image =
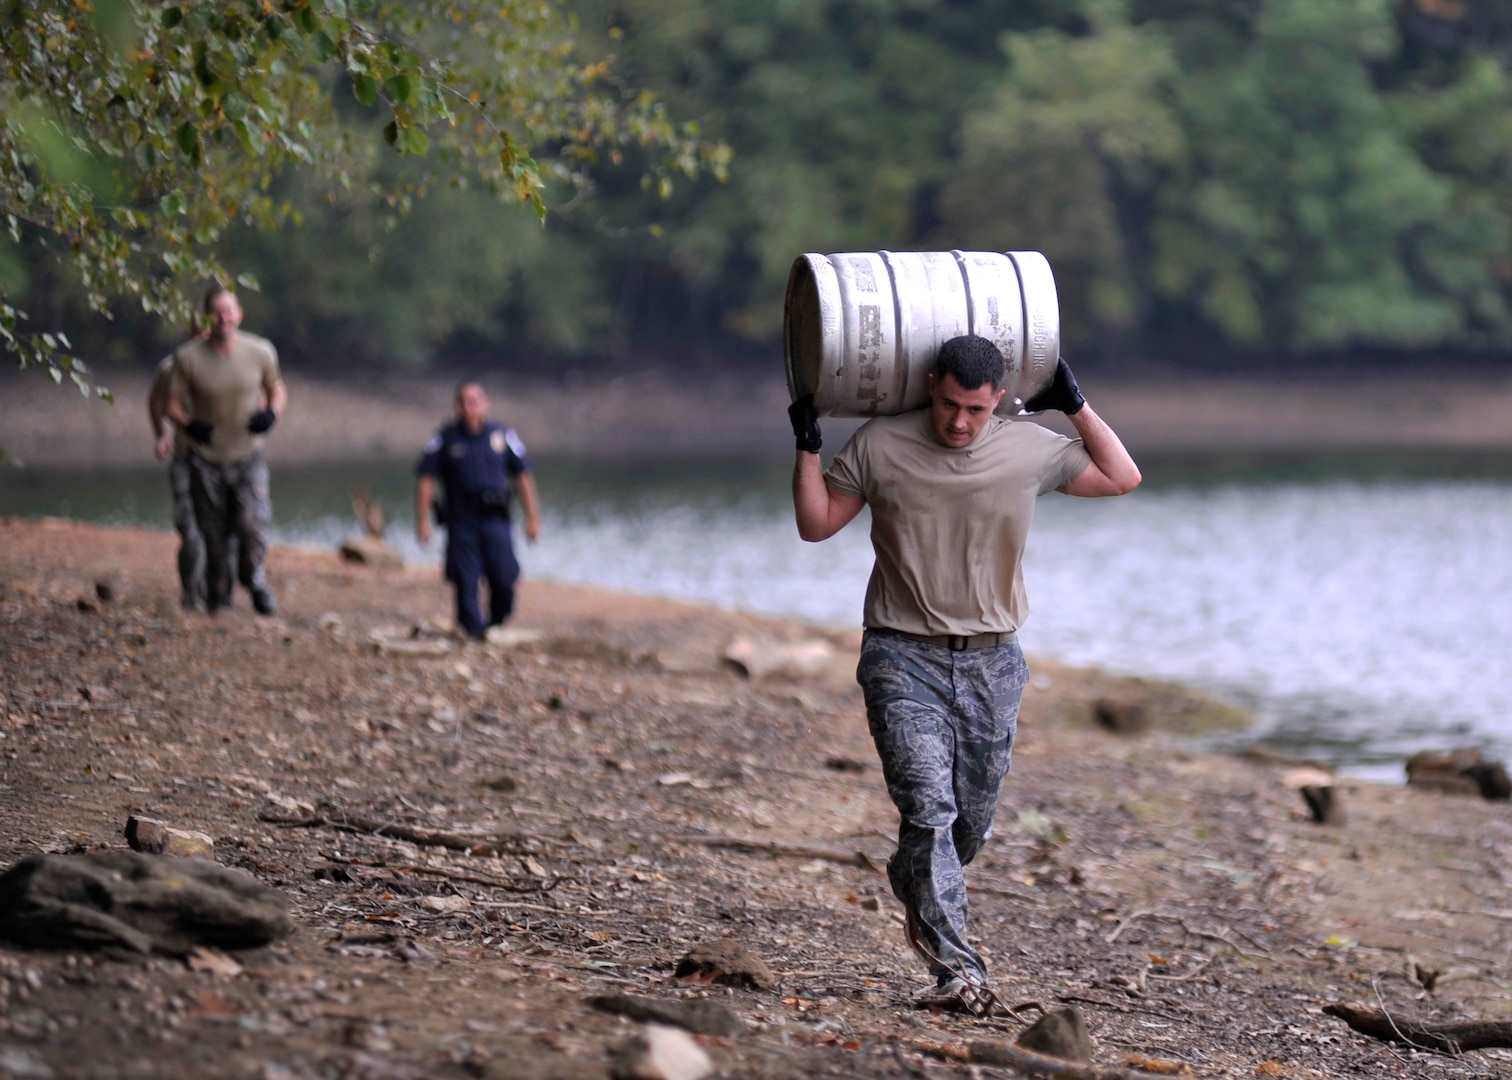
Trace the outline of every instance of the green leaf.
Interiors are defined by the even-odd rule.
[[[327,62],[338,54],[338,45],[325,30],[320,30],[313,35],[311,40],[313,53],[318,61]]]
[[[424,129],[418,126],[410,126],[404,129],[401,148],[404,153],[420,156],[424,156],[428,153],[429,145],[429,139]]]
[[[376,103],[378,94],[378,83],[369,75],[361,74],[353,77],[352,81],[354,97],[364,106],[371,107]]]
[[[391,146],[397,145],[398,137],[398,125],[396,120],[392,120],[383,127],[383,136],[386,142]]]
[[[181,24],[183,20],[183,13],[181,9],[177,7],[171,7],[164,10],[160,17],[160,25],[166,29],[171,29]]]
[[[198,133],[192,122],[185,121],[176,132],[176,142],[183,154],[196,164],[201,160],[202,150]]]
[[[394,105],[405,105],[409,103],[414,91],[413,81],[407,74],[397,74],[385,84],[385,94]]]
[[[296,26],[304,33],[312,35],[320,30],[320,22],[318,17],[310,6],[307,4],[295,9],[293,15]]]
[[[251,291],[260,291],[260,284],[255,275],[250,272],[244,272],[237,275],[235,280],[239,286]]]

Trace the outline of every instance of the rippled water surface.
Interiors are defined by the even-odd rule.
[[[1022,636],[1027,651],[1067,662],[1197,683],[1256,710],[1264,741],[1368,775],[1398,780],[1403,756],[1418,748],[1473,744],[1512,758],[1512,458],[1378,458],[1154,462],[1141,489],[1119,500],[1079,500],[1053,494],[1040,501],[1026,567],[1032,612]],[[546,514],[542,543],[521,552],[530,576],[671,596],[838,625],[856,625],[871,561],[865,516],[823,545],[801,543],[792,526],[785,461],[684,465],[542,466],[537,474]],[[393,521],[389,537],[410,559],[438,558],[413,542],[408,469],[403,464],[274,471],[278,539],[330,545],[355,529],[346,493],[360,481],[380,495]],[[166,483],[156,470],[149,474],[0,474],[0,514],[60,514],[98,520],[168,525]]]

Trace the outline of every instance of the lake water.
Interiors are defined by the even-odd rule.
[[[1085,501],[1052,494],[1041,500],[1025,563],[1032,613],[1021,635],[1027,651],[1068,663],[1192,683],[1254,710],[1259,726],[1241,737],[1340,766],[1352,774],[1399,781],[1402,759],[1416,749],[1475,744],[1495,757],[1512,758],[1512,456],[1447,455],[1146,461],[1146,483],[1130,497]],[[865,517],[819,546],[798,541],[791,517],[787,460],[692,464],[543,465],[536,472],[544,506],[543,540],[520,551],[527,575],[668,596],[835,625],[856,625],[871,561]],[[439,559],[439,542],[423,552],[413,540],[408,462],[274,471],[276,539],[329,546],[356,530],[347,492],[360,481],[380,498],[392,519],[389,538],[410,560]],[[167,483],[157,471],[63,474],[0,471],[0,513],[168,525]]]

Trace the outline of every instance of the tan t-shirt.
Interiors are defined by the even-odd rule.
[[[280,378],[277,354],[270,341],[255,335],[239,331],[231,351],[223,356],[207,339],[194,339],[175,349],[171,391],[181,399],[191,419],[208,421],[214,426],[210,445],[191,443],[193,451],[210,461],[224,464],[245,458],[263,447],[263,436],[253,436],[246,428],[251,416],[261,410]]]
[[[872,514],[871,538],[876,559],[865,599],[864,626],[929,635],[1016,632],[1029,612],[1020,565],[1037,497],[1072,482],[1091,462],[1083,444],[1033,423],[993,416],[971,445],[957,449],[944,446],[934,437],[927,408],[868,421],[848,441],[824,475],[833,491],[866,499]]]
[[[160,361],[149,391],[149,415],[164,415],[169,395],[175,358],[173,354],[169,354]],[[189,441],[183,431],[165,417],[163,422],[173,433],[173,458],[183,459],[187,455]]]

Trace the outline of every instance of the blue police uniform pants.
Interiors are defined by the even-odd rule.
[[[485,517],[466,516],[449,523],[446,576],[453,583],[456,594],[456,616],[458,625],[469,637],[482,638],[488,626],[501,624],[511,615],[514,605],[515,583],[519,575],[519,567],[513,551],[510,524],[506,515]],[[489,619],[484,622],[479,605],[479,584],[485,578],[489,589]]]
[[[901,816],[897,850],[887,865],[891,889],[909,912],[917,938],[933,955],[929,969],[941,984],[954,974],[985,983],[987,969],[979,952],[967,942],[967,898],[963,870],[985,845],[1010,763],[1019,707],[1029,671],[1016,640],[993,647],[955,651],[881,630],[865,633],[856,677],[865,697],[869,728],[877,748],[888,791]]]

